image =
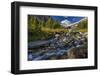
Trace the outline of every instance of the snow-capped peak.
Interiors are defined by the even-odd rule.
[[[71,23],[69,20],[66,19],[61,21],[61,25],[65,27],[69,26]]]
[[[72,23],[68,20],[66,19],[60,22],[63,24],[64,22],[65,24],[69,24]]]

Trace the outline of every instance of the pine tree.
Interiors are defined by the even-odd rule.
[[[45,27],[45,21],[43,19],[41,22],[41,27]]]
[[[46,23],[46,27],[48,28],[52,28],[53,27],[52,23],[53,25],[53,20],[50,18],[49,18]]]
[[[53,26],[53,28],[61,28],[61,25],[56,21],[54,21]]]

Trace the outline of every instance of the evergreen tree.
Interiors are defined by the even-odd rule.
[[[46,23],[46,27],[48,28],[52,28],[53,26],[53,20],[50,18],[49,18]]]
[[[88,28],[88,21],[87,20],[83,20],[85,21],[81,21],[78,25],[78,28],[83,29]]]
[[[45,27],[45,21],[43,19],[41,22],[41,27]]]
[[[57,21],[54,21],[53,26],[54,30],[56,28],[61,28],[60,22],[59,24]]]

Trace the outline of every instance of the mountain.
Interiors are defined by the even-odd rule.
[[[60,23],[61,21],[65,19],[65,17],[61,16],[51,16],[52,19]]]
[[[71,22],[69,23],[74,23],[84,18],[86,17],[84,17],[72,16],[51,16],[52,19],[57,21],[60,22],[64,20],[67,20]]]
[[[65,18],[70,21],[72,23],[78,22],[79,21],[84,18],[86,17],[82,17],[74,16],[69,16]]]
[[[71,27],[81,24],[80,26],[84,26],[83,25],[85,21],[85,25],[87,25],[86,21],[87,23],[87,17],[83,17],[85,18],[75,18],[71,21],[70,19],[70,21],[67,19],[66,19],[62,21],[61,20],[61,25],[64,27]],[[75,19],[76,19],[76,20],[75,21]]]
[[[30,15],[28,16],[32,16],[40,22],[42,21],[46,21],[50,18],[52,18],[50,16],[38,15]]]
[[[51,19],[51,24],[53,20],[53,23],[56,23],[57,21],[58,24],[63,26],[64,27],[68,27],[74,25],[78,23],[85,18],[87,17],[83,17],[73,16],[56,16],[42,15],[30,15],[28,16],[32,16],[39,22],[43,22],[41,21],[46,22],[50,19]],[[53,26],[52,23],[51,25]],[[50,23],[50,22],[49,21],[49,23]]]
[[[61,20],[61,25],[64,27],[66,27],[70,25],[72,23],[66,19],[62,21]]]
[[[43,15],[33,15],[38,21],[46,21],[50,18],[54,20],[55,21],[59,22],[60,23],[65,20],[66,23],[67,19],[70,23],[74,23],[79,21],[84,18],[86,17],[71,16],[55,16]],[[31,16],[32,16],[32,15],[28,15]]]

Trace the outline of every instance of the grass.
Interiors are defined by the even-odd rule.
[[[65,32],[69,32],[69,30],[67,29],[62,28],[56,29],[45,28],[41,28],[42,31],[45,32],[50,33],[59,32],[63,32],[61,31]],[[85,33],[83,32],[87,32],[87,28],[83,29],[77,29],[77,31],[81,32]]]
[[[68,32],[68,30],[63,28],[52,29],[50,28],[41,28],[42,31],[50,33],[58,32],[62,32],[63,31],[64,32]]]
[[[52,29],[50,28],[42,27],[40,32],[38,31],[31,34],[33,35],[29,35],[28,40],[28,42],[33,41],[40,40],[44,40],[49,38],[54,37],[55,33],[59,33],[63,32],[64,33],[68,33],[70,31],[68,29],[60,28],[53,29],[52,27]],[[87,28],[83,28],[85,29],[76,29],[71,31],[74,31],[77,32],[75,31],[80,32],[84,32],[82,33],[87,32]]]
[[[83,32],[88,32],[88,30],[86,29],[81,29],[78,31],[85,33]]]

